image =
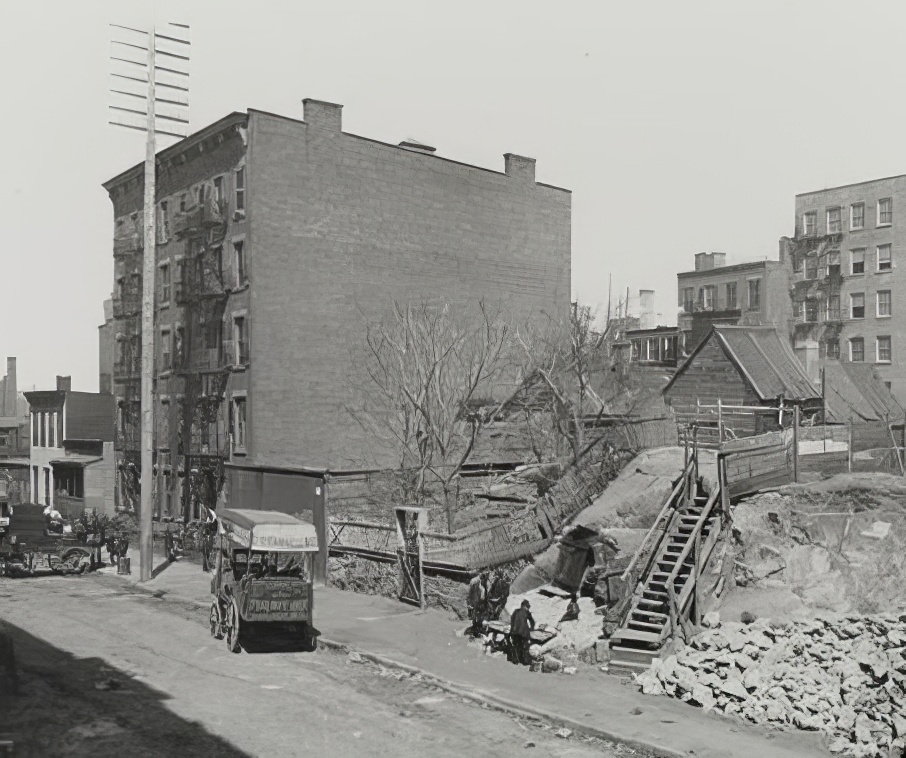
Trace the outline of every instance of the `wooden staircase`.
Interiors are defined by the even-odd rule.
[[[621,626],[610,638],[610,671],[617,673],[640,671],[649,667],[653,659],[659,656],[664,644],[678,631],[690,623],[699,623],[700,604],[698,600],[699,576],[710,558],[721,530],[720,516],[722,504],[720,488],[710,494],[704,492],[697,474],[697,461],[694,453],[687,463],[682,475],[622,578],[634,591]]]

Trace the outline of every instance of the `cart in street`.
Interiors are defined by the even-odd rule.
[[[240,509],[223,509],[217,513],[218,523],[217,546],[211,585],[210,633],[216,638],[224,638],[229,651],[240,652],[245,637],[254,631],[269,632],[284,631],[296,637],[306,651],[314,651],[320,633],[313,625],[313,561],[318,549],[317,533],[313,525],[280,512]]]

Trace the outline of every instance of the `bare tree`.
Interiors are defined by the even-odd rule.
[[[526,386],[539,383],[549,399],[547,410],[555,437],[568,447],[573,462],[577,461],[588,445],[586,429],[618,406],[626,406],[631,396],[629,388],[611,359],[609,345],[612,340],[611,324],[602,331],[595,330],[595,318],[590,307],[573,302],[568,322],[550,322],[541,330],[526,329],[516,336],[525,356]],[[529,436],[533,441],[542,438],[538,430],[530,427]],[[537,427],[537,415],[528,423]],[[558,444],[554,454],[561,452]]]
[[[396,303],[388,320],[368,325],[365,337],[364,371],[367,378],[361,407],[349,411],[378,444],[384,444],[395,453],[399,495],[409,502],[424,506],[438,489],[442,496],[448,531],[452,531],[460,475],[473,450],[479,433],[491,416],[493,390],[503,376],[509,342],[509,327],[483,303],[478,303],[469,315],[454,314],[449,306],[435,307],[427,303],[405,305]]]

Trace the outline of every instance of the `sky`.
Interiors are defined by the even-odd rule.
[[[11,0],[0,5],[0,64],[4,85],[0,140],[5,152],[0,169],[0,269],[4,318],[0,333],[0,358],[16,355],[20,390],[53,388],[55,375],[72,375],[74,390],[98,389],[98,327],[113,286],[112,207],[101,183],[144,159],[144,135],[108,125],[112,23],[146,28],[174,21],[191,25],[190,131],[198,130],[230,112],[253,108],[301,119],[303,97],[343,103],[343,130],[394,144],[408,137],[433,145],[443,157],[502,171],[504,152],[536,157],[536,180],[572,190],[572,296],[606,314],[611,280],[612,303],[630,291],[630,313],[638,314],[638,290],[654,289],[658,323],[676,324],[676,273],[693,269],[695,252],[723,251],[729,263],[777,257],[779,237],[793,233],[794,194],[906,172],[906,160],[895,151],[906,102],[896,94],[906,3],[879,1],[863,8],[834,0],[722,2],[648,0],[644,2],[464,0],[455,3],[279,0],[142,0]]]

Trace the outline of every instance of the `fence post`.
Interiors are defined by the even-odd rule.
[[[799,434],[800,412],[800,405],[794,405],[793,432],[793,478],[795,483],[798,483],[799,467]]]
[[[853,422],[851,416],[848,422],[848,437],[847,444],[848,460],[847,458],[848,472],[852,473],[853,455]]]
[[[722,400],[719,396],[717,400],[718,420],[718,444],[722,443],[723,439],[722,411]]]

